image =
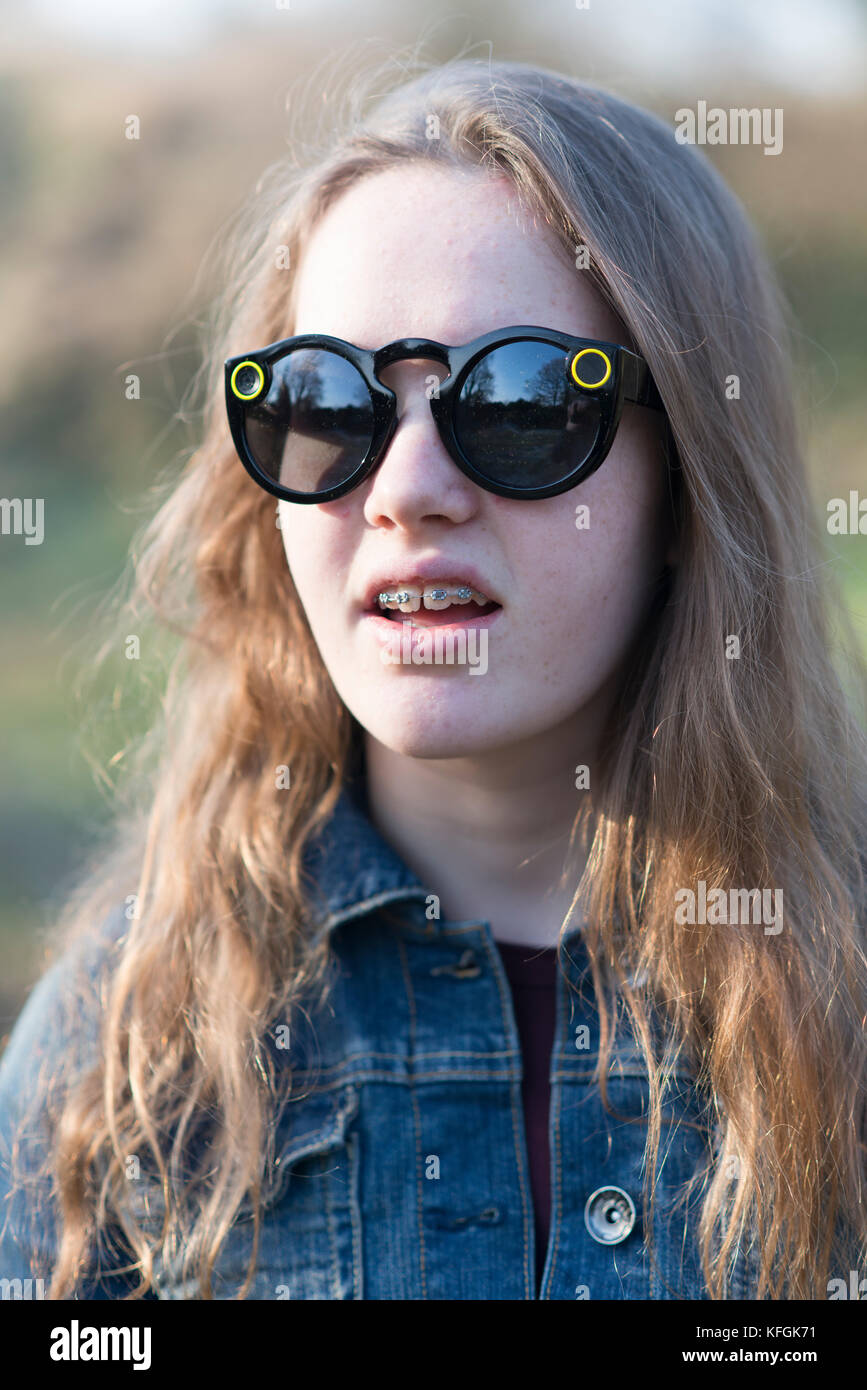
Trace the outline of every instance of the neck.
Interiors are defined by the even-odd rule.
[[[591,743],[571,721],[523,743],[466,758],[422,760],[397,753],[365,734],[367,798],[373,822],[438,900],[443,919],[488,921],[495,939],[544,946],[555,946],[584,866],[584,856],[569,841],[586,790],[576,789],[574,768],[579,764],[593,765]]]

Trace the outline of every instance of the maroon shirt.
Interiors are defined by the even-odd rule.
[[[549,1069],[555,1028],[557,963],[556,947],[546,948],[496,941],[510,985],[523,1057],[522,1097],[529,1163],[536,1238],[536,1274],[538,1291],[546,1259],[550,1215],[549,1126]]]

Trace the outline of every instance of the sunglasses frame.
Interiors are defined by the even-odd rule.
[[[571,489],[595,472],[611,449],[625,400],[659,410],[665,410],[645,359],[619,344],[576,336],[540,326],[522,325],[498,329],[458,346],[423,338],[398,339],[376,350],[363,349],[337,337],[312,333],[293,336],[225,360],[225,389],[228,420],[234,445],[248,473],[262,488],[282,500],[306,504],[330,502],[346,495],[371,475],[383,457],[398,424],[396,394],[378,379],[378,373],[395,362],[423,357],[443,364],[449,373],[429,402],[442,443],[459,469],[478,486],[499,496],[528,500],[551,497]],[[498,483],[477,470],[464,453],[454,431],[454,410],[465,380],[477,362],[493,348],[521,341],[539,341],[563,349],[575,389],[599,397],[602,406],[596,441],[586,460],[567,477],[549,485],[522,488]],[[316,493],[300,493],[277,483],[259,467],[246,442],[246,409],[270,389],[273,365],[293,350],[325,348],[353,363],[365,382],[371,398],[374,416],[372,441],[362,462],[347,480]],[[597,383],[585,381],[575,370],[579,355],[589,351],[607,359],[607,370]],[[235,374],[247,363],[262,373],[257,391],[244,397],[235,390]]]

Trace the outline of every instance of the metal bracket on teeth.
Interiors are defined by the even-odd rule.
[[[399,603],[408,601],[411,596],[408,591],[398,591],[393,594],[383,591],[378,594],[378,602],[382,604],[393,602]],[[449,597],[449,589],[432,589],[427,595],[423,593],[420,597],[426,597],[436,601],[441,601]],[[473,590],[466,586],[460,586],[454,592],[453,597],[464,600],[470,600]]]

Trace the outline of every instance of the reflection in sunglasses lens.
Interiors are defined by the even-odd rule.
[[[569,369],[570,355],[552,344],[526,340],[493,348],[473,366],[462,386],[455,411],[455,433],[463,451],[475,468],[496,483],[516,487],[538,487],[555,484],[575,472],[590,454],[600,429],[601,407],[599,398],[579,390],[571,379]]]
[[[303,493],[322,491],[347,481],[362,465],[375,430],[373,404],[366,383],[356,367],[341,355],[326,349],[297,349],[272,364],[272,375],[268,394],[248,407],[246,415],[246,439],[256,463],[268,477],[287,488]]]

